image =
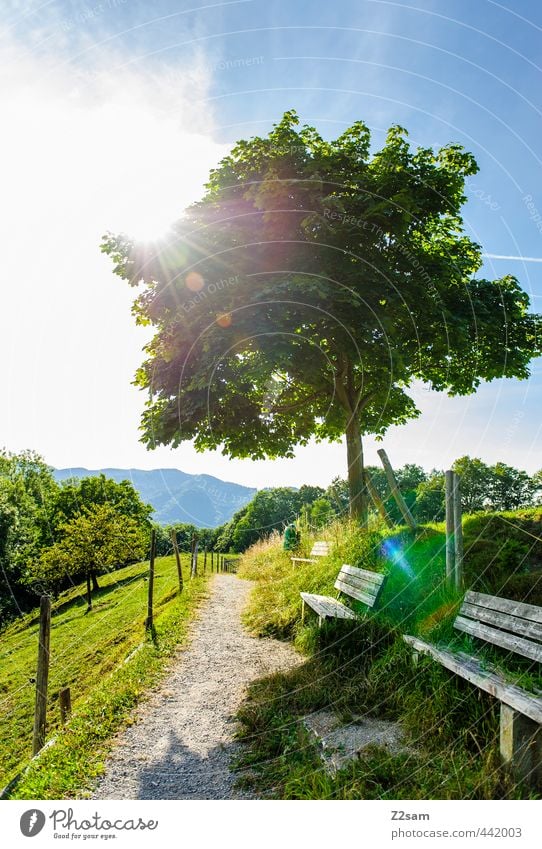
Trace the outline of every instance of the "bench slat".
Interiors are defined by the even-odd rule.
[[[486,625],[466,618],[458,614],[454,623],[454,627],[461,631],[498,646],[536,661],[542,662],[542,647],[522,638],[497,630]]]
[[[321,542],[315,542],[311,551],[311,556],[328,556],[330,549],[330,543],[323,541]]]
[[[542,608],[537,606],[472,591],[468,591],[465,596],[465,602],[488,608],[535,622],[542,624]]]
[[[538,723],[542,724],[542,699],[530,695],[520,688],[508,683],[496,673],[484,671],[475,658],[465,658],[437,648],[413,636],[404,635],[404,640],[417,651],[430,655],[448,669],[497,698],[501,701]]]
[[[345,576],[343,573],[339,573],[337,580],[350,587],[354,590],[360,591],[376,599],[380,591],[380,587],[369,586],[362,581],[353,581],[349,576]]]
[[[301,593],[302,598],[318,615],[325,616],[330,616],[336,618],[355,619],[356,617],[354,612],[337,600],[330,597],[306,593]]]
[[[461,608],[460,614],[467,617],[496,626],[510,632],[530,638],[534,640],[542,641],[542,624],[530,621],[494,610],[465,602]]]
[[[356,584],[360,584],[372,591],[378,592],[385,578],[385,574],[372,572],[354,567],[344,564],[341,568],[339,576],[342,580]]]
[[[370,607],[374,606],[376,600],[376,596],[370,595],[363,591],[350,585],[345,583],[337,578],[334,587],[347,595],[364,603]]]

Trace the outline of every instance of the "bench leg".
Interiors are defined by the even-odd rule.
[[[519,779],[527,782],[532,785],[542,785],[542,726],[505,704],[501,702],[500,725],[500,752],[505,763]]]

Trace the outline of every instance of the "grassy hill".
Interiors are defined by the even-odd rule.
[[[462,596],[445,587],[445,535],[443,526],[433,525],[414,534],[404,529],[390,531],[378,528],[367,534],[346,521],[319,531],[317,537],[334,542],[332,554],[313,563],[302,563],[294,568],[278,537],[252,547],[243,557],[238,575],[257,581],[245,619],[254,632],[292,639],[306,655],[306,661],[292,671],[253,683],[239,717],[248,749],[243,760],[251,770],[256,791],[265,796],[293,799],[468,799],[541,798],[541,794],[517,783],[499,766],[499,702],[425,657],[414,665],[410,648],[403,642],[402,633],[422,634],[425,639],[472,652],[499,667],[525,688],[540,692],[542,685],[539,666],[458,635],[451,626]],[[542,508],[498,514],[481,514],[464,517],[465,586],[542,605]],[[360,714],[399,723],[407,735],[408,750],[394,753],[375,746],[332,777],[324,771],[317,750],[303,723],[303,717],[321,709],[332,710],[347,723]],[[335,595],[333,583],[343,562],[388,574],[380,609],[355,622],[337,619],[318,629],[310,613],[302,624],[300,591]],[[307,556],[315,536],[304,539],[302,553]]]
[[[156,635],[154,643],[146,638],[143,624],[146,615],[148,563],[137,563],[100,578],[101,589],[94,595],[93,610],[87,614],[83,585],[76,586],[61,595],[53,605],[51,628],[48,722],[48,739],[57,738],[56,744],[43,752],[13,791],[11,798],[63,798],[83,793],[99,770],[111,736],[126,720],[131,709],[145,691],[159,676],[169,656],[186,638],[188,625],[205,593],[205,578],[189,580],[187,556],[183,558],[185,584],[180,596],[174,557],[157,558],[155,575],[155,619]],[[12,624],[0,636],[0,739],[9,741],[9,746],[3,747],[0,764],[0,786],[7,784],[30,761],[35,688],[32,682],[36,669],[38,616],[34,612]],[[65,729],[61,729],[58,702],[59,689],[71,687],[73,717]]]

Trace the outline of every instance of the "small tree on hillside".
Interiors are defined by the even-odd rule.
[[[474,393],[481,381],[504,377],[526,378],[530,359],[538,352],[538,317],[528,314],[529,299],[512,276],[494,281],[473,278],[482,263],[481,248],[465,235],[460,214],[466,178],[479,170],[472,155],[453,143],[437,151],[427,148],[410,149],[403,128],[391,127],[382,150],[371,152],[369,127],[358,121],[332,142],[324,140],[313,127],[298,128],[298,116],[288,111],[268,136],[239,142],[211,174],[204,198],[189,209],[171,239],[158,246],[137,246],[124,237],[106,236],[102,249],[114,259],[116,272],[133,285],[145,284],[133,307],[138,322],[155,325],[156,335],[147,348],[148,357],[137,373],[137,384],[150,392],[142,423],[143,439],[149,447],[193,439],[198,450],[218,448],[236,457],[292,457],[296,445],[316,440],[346,438],[351,513],[365,521],[367,513],[362,442],[363,434],[383,435],[391,424],[401,424],[419,413],[407,390],[416,379],[454,395]]]
[[[62,539],[45,550],[35,565],[29,569],[28,580],[33,583],[38,582],[55,587],[68,577],[74,579],[86,576],[87,588],[88,608],[91,609],[91,581],[93,590],[99,590],[97,576],[100,571],[142,558],[148,550],[148,533],[134,520],[121,516],[108,505],[96,505],[91,508],[86,508],[83,513],[61,526]]]
[[[63,481],[57,489],[52,505],[57,523],[63,523],[81,514],[87,508],[97,505],[108,505],[114,509],[116,513],[130,518],[150,528],[153,507],[143,502],[139,494],[130,481],[126,480],[118,482],[103,474],[81,478],[71,478]]]

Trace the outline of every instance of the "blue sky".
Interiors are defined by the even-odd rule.
[[[100,233],[109,228],[132,229],[142,235],[165,226],[198,192],[207,171],[237,138],[267,131],[286,109],[295,108],[305,122],[315,124],[325,136],[335,136],[356,119],[367,121],[377,147],[390,123],[407,127],[413,144],[438,145],[459,141],[476,155],[481,172],[469,181],[464,225],[488,255],[481,274],[492,278],[513,272],[531,296],[534,311],[542,311],[542,262],[491,257],[542,258],[542,151],[540,141],[542,105],[542,7],[533,1],[498,2],[339,0],[333,3],[257,0],[225,3],[119,0],[3,2],[0,28],[3,114],[13,115],[1,165],[15,202],[6,197],[2,228],[8,253],[4,266],[4,309],[0,315],[1,373],[5,413],[0,422],[0,443],[12,449],[35,447],[54,465],[175,467],[214,474],[250,485],[324,483],[345,470],[344,448],[340,445],[307,447],[294,460],[270,462],[230,461],[217,454],[197,455],[189,446],[149,453],[138,443],[137,426],[143,399],[130,384],[144,338],[130,318],[130,298],[96,249]],[[420,387],[415,391],[424,415],[404,428],[392,429],[384,442],[393,461],[443,467],[464,453],[540,469],[539,434],[541,374],[536,362],[530,382],[492,382],[469,399],[446,399]],[[368,461],[376,461],[375,444],[368,440]]]

